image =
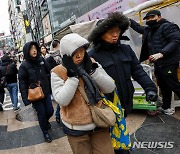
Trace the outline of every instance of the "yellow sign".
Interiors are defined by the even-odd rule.
[[[29,23],[29,21],[27,20],[25,20],[25,25],[26,27],[30,26]]]

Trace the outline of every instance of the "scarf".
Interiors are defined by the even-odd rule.
[[[60,53],[60,51],[58,50],[56,51],[50,51],[49,53],[51,57],[55,60],[57,64],[61,64],[62,63],[62,59]]]
[[[102,101],[102,98],[99,90],[95,82],[84,69],[83,67],[83,63],[77,66],[78,68],[79,73],[82,78],[84,82],[84,86],[86,94],[88,98],[89,102],[90,105],[94,105],[97,104],[101,99]]]

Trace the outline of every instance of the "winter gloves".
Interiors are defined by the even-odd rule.
[[[163,54],[161,53],[156,53],[158,54],[154,54],[150,56],[149,55],[149,60],[153,62],[163,57]]]
[[[62,59],[63,65],[66,67],[67,71],[67,76],[70,77],[78,77],[79,75],[78,69],[76,65],[75,63],[74,65],[74,63],[71,56],[64,55]],[[88,54],[87,53],[86,51],[85,53],[83,62],[84,64],[84,68],[89,75],[90,73],[90,75],[94,73],[96,69],[97,67],[98,69],[98,65],[97,63],[93,63]]]
[[[95,71],[97,67],[98,69],[98,64],[97,63],[93,63],[89,56],[87,52],[85,52],[84,59],[84,68],[88,74],[93,74]]]
[[[66,67],[67,71],[67,76],[70,77],[78,77],[79,74],[78,71],[77,67],[74,63],[71,56],[64,55],[62,59],[63,65]]]
[[[148,101],[152,101],[153,102],[157,101],[157,99],[158,97],[156,92],[154,91],[148,91],[146,94],[146,100]]]

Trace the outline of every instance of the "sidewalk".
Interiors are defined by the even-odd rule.
[[[72,152],[65,135],[62,130],[62,125],[56,123],[54,115],[51,119],[52,129],[50,132],[53,140],[52,143],[45,143],[40,129],[38,125],[37,118],[34,109],[30,106],[26,107],[22,105],[21,110],[18,114],[13,112],[13,110],[3,111],[5,112],[0,112],[0,154],[14,154],[18,153],[29,154],[42,154],[46,153],[53,154],[72,154]],[[128,126],[131,136],[132,144],[135,142],[173,142],[173,149],[135,149],[131,154],[179,154],[180,148],[180,109],[176,108],[176,113],[172,116],[167,116],[163,114],[160,114],[156,116],[148,116],[145,112],[141,110],[137,110],[128,116],[127,121]],[[56,105],[54,102],[53,104],[55,107]],[[16,120],[17,117],[20,121]],[[8,100],[6,103],[10,102]],[[21,100],[18,101],[21,102]]]

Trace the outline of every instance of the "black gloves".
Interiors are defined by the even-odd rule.
[[[67,70],[67,76],[70,77],[78,77],[79,74],[78,71],[77,67],[74,63],[71,56],[64,55],[62,59],[63,64],[64,66]]]
[[[153,102],[157,101],[157,99],[158,97],[156,92],[154,91],[148,91],[146,94],[146,100],[148,101],[152,101]]]
[[[93,74],[95,71],[97,67],[98,69],[98,64],[97,63],[93,63],[89,56],[87,52],[85,52],[84,59],[84,68],[88,74]]]

